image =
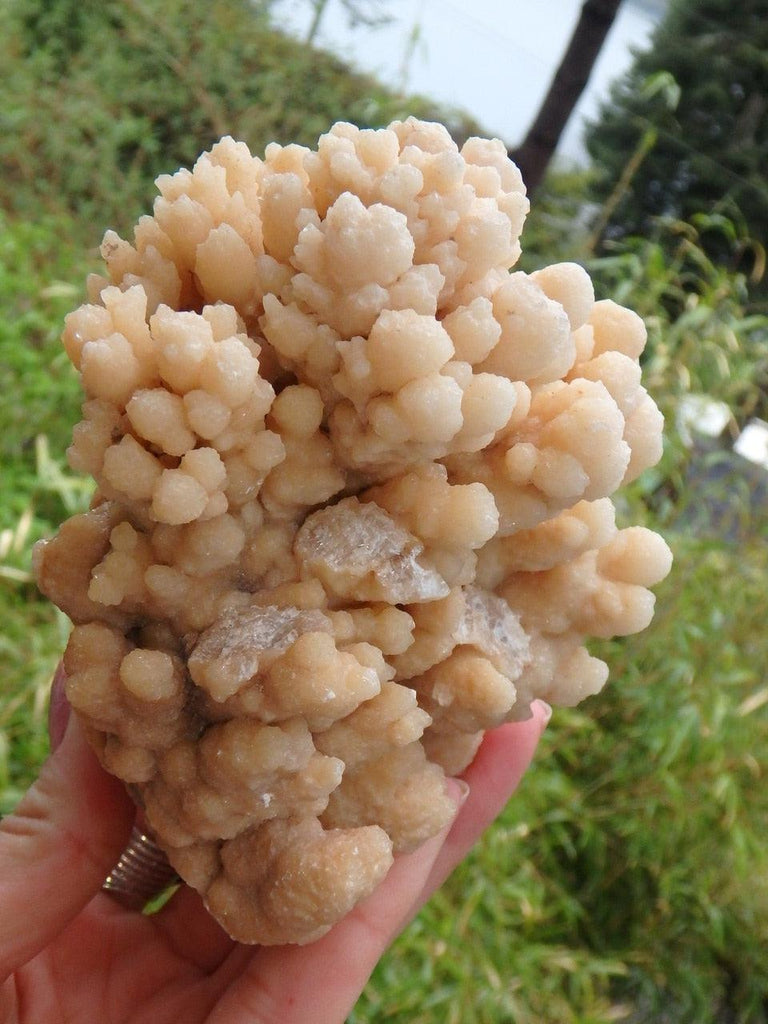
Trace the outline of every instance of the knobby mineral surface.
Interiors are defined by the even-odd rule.
[[[528,716],[535,697],[570,706],[603,687],[608,668],[585,650],[585,638],[629,634],[648,626],[654,608],[649,588],[667,574],[671,555],[662,539],[644,528],[617,529],[610,494],[659,459],[662,417],[641,384],[639,361],[646,334],[639,316],[609,301],[596,302],[588,274],[576,264],[556,264],[530,275],[513,271],[528,203],[520,176],[500,142],[472,138],[459,150],[442,126],[409,120],[372,132],[337,123],[316,149],[271,144],[261,160],[227,137],[189,169],[159,179],[153,215],[140,218],[130,242],[108,231],[102,246],[107,276],[89,280],[89,302],[68,316],[63,341],[87,395],[69,454],[73,469],[94,476],[98,488],[90,511],[73,518],[35,552],[39,585],[75,622],[65,657],[68,696],[106,768],[126,781],[172,863],[234,938],[250,943],[308,942],[318,937],[382,881],[396,851],[412,849],[439,830],[454,814],[444,779],[469,765],[486,729]]]

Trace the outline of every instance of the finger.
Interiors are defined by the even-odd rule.
[[[436,860],[421,896],[421,904],[425,903],[431,894],[440,887],[453,870],[464,858],[490,824],[495,820],[519,785],[532,760],[540,738],[551,716],[551,708],[541,700],[532,703],[533,717],[527,721],[507,724],[490,731],[486,734],[475,758],[462,777],[469,783],[469,795],[461,809]]]
[[[239,948],[222,968],[222,978],[243,971],[236,983],[229,985],[225,995],[209,1019],[209,1024],[231,1024],[248,1019],[258,1020],[262,1024],[334,1024],[345,1020],[362,991],[379,959],[411,914],[413,906],[425,884],[447,834],[449,826],[412,853],[398,856],[384,881],[371,897],[359,904],[323,938],[305,947],[293,946],[263,948],[253,955]],[[451,791],[458,803],[461,797],[459,785],[451,782]]]
[[[209,1024],[229,1024],[250,1014],[264,1024],[289,1021],[293,1024],[334,1024],[345,1019],[362,991],[372,971],[395,935],[462,859],[514,792],[531,760],[551,710],[541,702],[534,702],[531,720],[504,726],[487,734],[470,769],[465,774],[470,793],[452,826],[410,855],[397,858],[383,885],[321,940],[307,947],[275,947],[250,956],[242,949],[231,955],[230,970],[245,969],[242,978],[230,989]]]
[[[39,778],[22,800],[15,813],[0,821],[0,979],[27,961],[52,940],[73,919],[99,889],[127,840],[135,810],[121,783],[103,771],[83,734],[75,715],[71,716],[61,745],[43,767]]]
[[[159,913],[149,918],[157,932],[178,956],[193,963],[201,970],[207,973],[214,971],[231,952],[236,943],[231,939],[207,910],[200,895],[192,889],[182,884],[179,890]]]

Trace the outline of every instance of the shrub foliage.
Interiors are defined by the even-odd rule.
[[[587,144],[596,169],[593,193],[601,203],[607,199],[625,176],[625,185],[607,223],[608,238],[646,233],[655,217],[663,216],[690,221],[703,211],[724,214],[740,222],[746,235],[762,239],[768,216],[768,183],[764,174],[768,152],[768,64],[765,57],[768,40],[768,0],[744,0],[735,6],[726,0],[671,0],[666,16],[655,31],[650,48],[637,53],[629,72],[614,85],[610,99],[587,134]],[[746,266],[754,255],[717,230],[703,236],[707,252]]]
[[[0,114],[0,206],[36,219],[42,210],[73,212],[82,221],[127,229],[152,201],[152,182],[157,175],[190,163],[224,133],[245,140],[257,155],[271,141],[311,144],[335,120],[348,120],[360,126],[379,125],[409,113],[448,121],[457,133],[469,134],[473,123],[463,115],[442,110],[428,100],[396,95],[365,74],[354,73],[337,58],[296,42],[273,28],[268,0],[215,0],[200,4],[177,0],[6,0],[0,7],[0,65],[11,69]]]

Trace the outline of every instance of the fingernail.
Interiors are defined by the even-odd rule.
[[[540,710],[543,723],[546,727],[552,716],[553,710],[550,704],[538,697],[533,703],[537,704]]]
[[[470,793],[470,786],[464,779],[452,778],[447,780],[448,789],[451,796],[455,801],[458,809],[461,808],[466,801]]]
[[[52,684],[50,697],[48,721],[49,736],[51,751],[55,751],[61,743],[66,732],[70,716],[70,707],[65,695],[64,685],[66,677],[61,662],[56,670]]]

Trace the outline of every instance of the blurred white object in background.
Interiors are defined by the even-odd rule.
[[[679,435],[686,447],[692,447],[694,443],[694,434],[714,438],[719,437],[732,419],[730,407],[725,403],[704,394],[688,394],[679,401],[676,417],[676,424]]]
[[[733,449],[736,453],[751,462],[761,466],[768,471],[768,423],[759,419],[752,419],[742,431],[734,444]]]

